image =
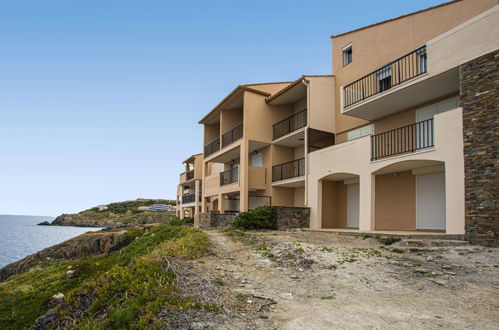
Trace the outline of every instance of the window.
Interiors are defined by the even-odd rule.
[[[263,167],[263,161],[262,154],[263,153],[259,152],[254,154],[251,156],[251,166],[259,167]]]
[[[376,72],[377,79],[378,83],[378,92],[382,92],[387,90],[391,88],[391,65],[382,68],[377,71]]]
[[[346,65],[352,62],[352,45],[351,43],[349,44],[343,48],[343,65]]]
[[[352,130],[347,133],[347,140],[351,140],[355,139],[369,135],[373,134],[374,130],[374,126],[373,124]]]

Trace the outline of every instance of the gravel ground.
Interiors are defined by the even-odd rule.
[[[195,270],[218,283],[222,289],[240,301],[241,308],[237,312],[240,317],[233,319],[233,323],[224,322],[223,328],[230,329],[252,328],[263,329],[421,329],[433,328],[456,329],[499,329],[499,249],[470,246],[454,241],[447,242],[437,241],[405,240],[385,247],[373,237],[349,236],[330,233],[294,231],[290,232],[252,232],[228,234],[217,230],[207,230],[211,243],[212,253],[193,264]],[[221,328],[222,324],[197,324],[199,328]]]

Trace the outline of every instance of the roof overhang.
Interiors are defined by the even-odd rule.
[[[278,92],[268,97],[266,100],[267,103],[273,105],[277,105],[293,103],[307,96],[307,88],[306,83],[308,82],[304,76],[295,81]]]
[[[266,96],[270,96],[270,94],[248,86],[249,85],[239,85],[230,93],[218,104],[206,115],[199,121],[199,124],[210,124],[218,122],[219,114],[221,110],[226,109],[230,109],[239,108],[243,106],[243,100],[244,92],[248,91]]]
[[[196,157],[202,155],[202,153],[197,153],[199,154],[194,154],[192,155],[188,158],[181,163],[189,163],[195,160]]]

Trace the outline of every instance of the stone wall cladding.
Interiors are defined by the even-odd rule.
[[[499,246],[499,225],[497,208],[498,204],[498,173],[499,163],[498,159],[499,147],[499,123],[498,94],[499,74],[498,70],[499,50],[482,56],[460,66],[460,101],[463,111],[464,149],[465,171],[465,238],[473,243],[492,246]]]
[[[284,230],[294,228],[309,228],[310,224],[310,208],[300,207],[275,207],[278,227],[278,230]],[[229,227],[236,216],[236,214],[228,213],[230,214],[202,213],[199,216],[199,228],[222,228]]]
[[[236,214],[228,213],[224,214],[208,213],[200,213],[199,216],[199,228],[222,228],[229,227],[232,222],[235,218]]]
[[[294,228],[310,228],[310,208],[302,207],[276,207],[277,222],[279,230],[284,230]]]

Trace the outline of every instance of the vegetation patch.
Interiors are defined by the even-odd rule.
[[[269,206],[259,206],[253,210],[246,212],[242,212],[237,215],[232,224],[233,227],[237,229],[252,230],[268,229],[273,230],[277,229],[277,222],[276,211],[275,207]]]
[[[82,328],[144,328],[152,325],[161,326],[154,317],[164,308],[174,311],[182,311],[188,309],[201,309],[216,311],[219,307],[212,304],[201,303],[192,298],[178,296],[175,274],[170,267],[168,260],[179,259],[193,259],[201,256],[207,252],[207,238],[205,234],[194,228],[161,224],[144,229],[138,228],[125,229],[134,237],[134,241],[122,249],[106,255],[76,260],[43,260],[26,272],[12,277],[0,285],[0,329],[18,329],[31,327],[36,319],[48,311],[52,296],[60,292],[65,294],[64,300],[55,310],[45,315],[40,322],[45,329],[56,325],[61,328],[74,326]],[[67,273],[70,268],[73,272],[69,277]]]
[[[385,245],[392,245],[392,244],[400,241],[402,239],[398,237],[388,236],[378,236],[377,238],[378,242],[379,242]]]

